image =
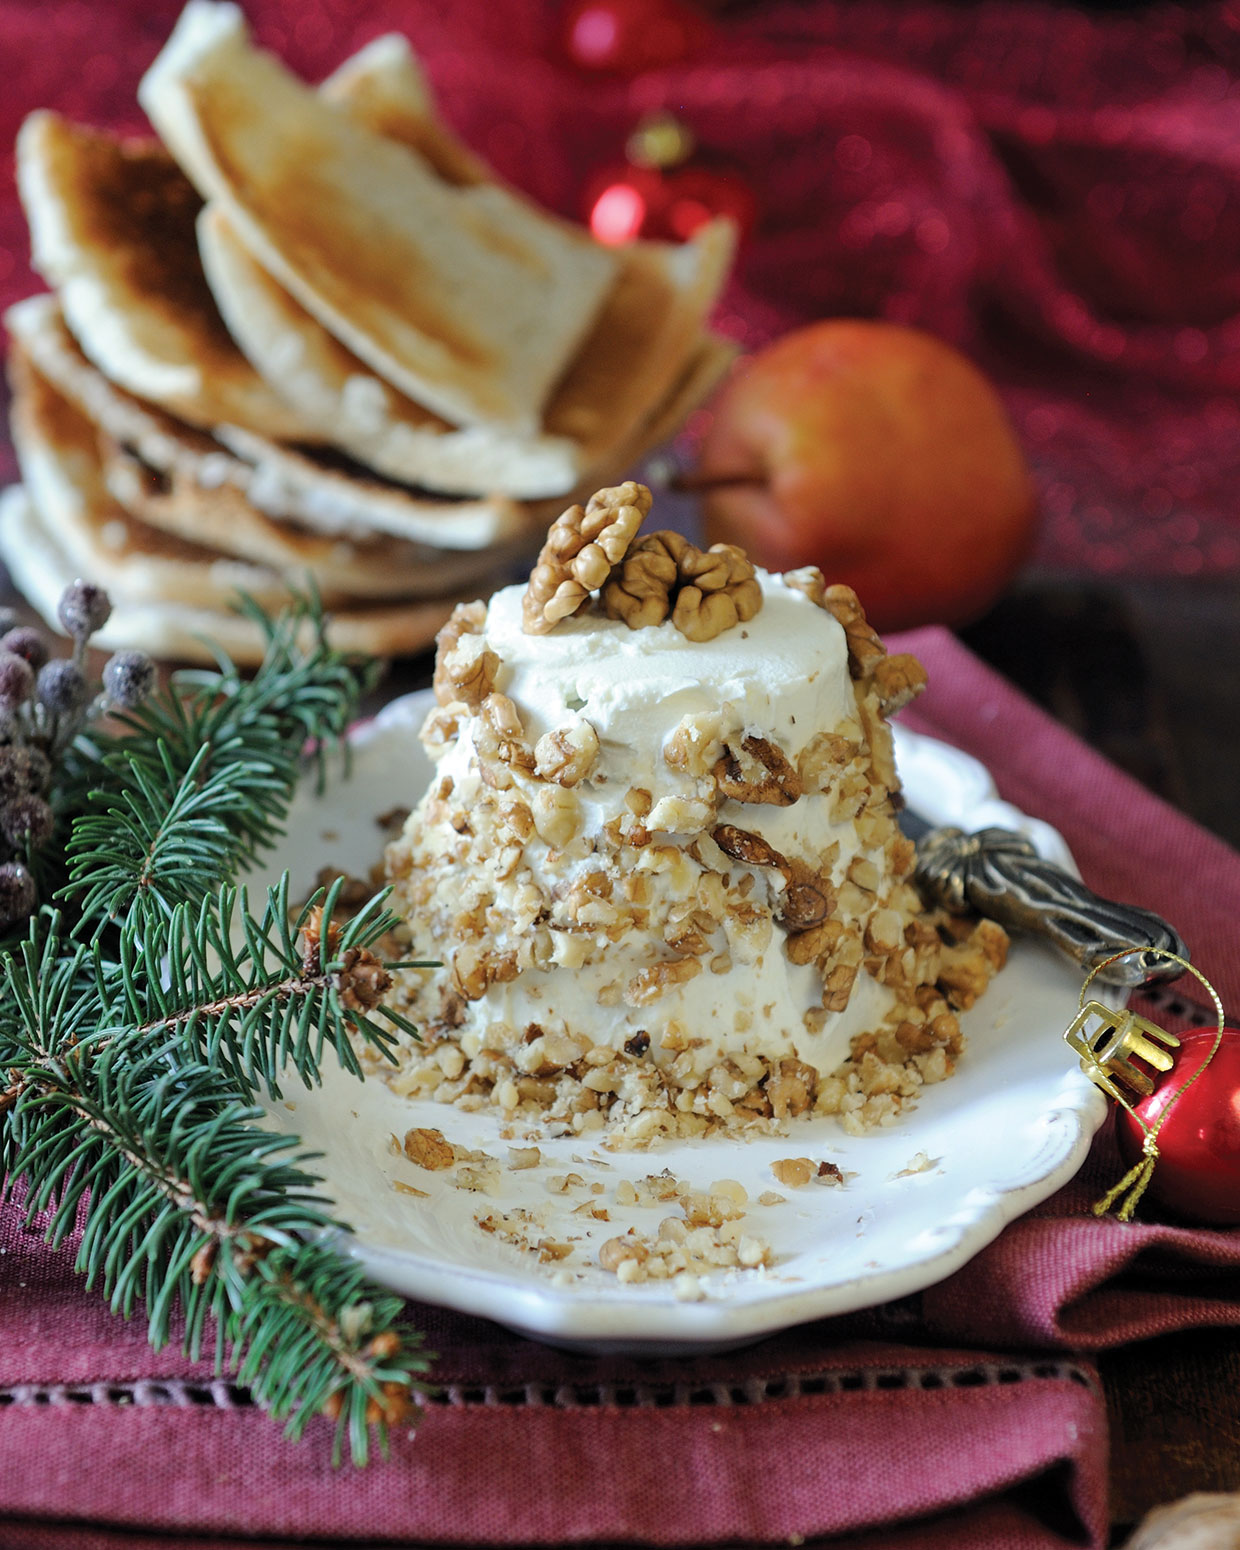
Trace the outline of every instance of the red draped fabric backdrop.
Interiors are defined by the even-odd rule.
[[[896,0],[735,5],[712,14],[704,43],[680,63],[630,78],[589,74],[568,64],[559,46],[563,11],[547,0],[251,0],[246,8],[261,39],[314,79],[380,31],[405,31],[423,59],[447,118],[501,173],[556,209],[578,215],[589,174],[616,159],[641,113],[668,107],[690,126],[704,151],[734,165],[758,193],[760,214],[717,322],[749,348],[799,323],[829,314],[877,315],[926,327],[968,350],[999,382],[1040,478],[1045,519],[1034,563],[1047,571],[1115,577],[1235,575],[1240,558],[1240,2],[1090,11],[1049,3],[973,4]],[[0,142],[8,148],[25,111],[46,104],[78,118],[141,131],[134,86],[173,24],[181,0],[0,0]],[[35,288],[7,148],[0,194],[0,301],[7,303]]]

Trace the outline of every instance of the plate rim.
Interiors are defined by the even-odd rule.
[[[967,1187],[951,1215],[926,1227],[946,1237],[942,1245],[904,1265],[876,1269],[839,1282],[783,1288],[766,1279],[763,1297],[739,1302],[724,1295],[695,1302],[649,1301],[640,1288],[556,1286],[548,1275],[534,1276],[504,1262],[490,1270],[420,1252],[371,1244],[352,1232],[335,1235],[338,1247],[361,1265],[372,1279],[406,1297],[497,1322],[537,1340],[601,1354],[701,1354],[757,1340],[817,1319],[845,1315],[927,1289],[950,1276],[996,1239],[1007,1225],[1062,1187],[1079,1171],[1108,1109],[1104,1096],[1077,1066],[1066,1065],[1054,1102],[1032,1119],[1059,1140],[1044,1170],[1005,1189],[984,1183]],[[975,828],[995,824],[1025,832],[1041,854],[1076,869],[1065,841],[1054,827],[1003,800],[988,769],[974,756],[950,744],[894,722],[898,764],[938,759],[962,785]],[[435,698],[431,689],[400,695],[349,730],[349,743],[358,751],[392,731],[409,732]],[[641,1331],[657,1312],[658,1334]],[[1122,1005],[1123,993],[1107,988],[1106,998]],[[345,782],[334,774],[327,789]],[[331,1176],[324,1176],[325,1190],[331,1195]]]

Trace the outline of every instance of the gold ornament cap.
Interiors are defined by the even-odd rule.
[[[1093,966],[1082,985],[1078,1014],[1063,1036],[1080,1058],[1081,1069],[1099,1088],[1131,1114],[1144,1134],[1141,1160],[1092,1208],[1096,1217],[1105,1214],[1119,1200],[1118,1219],[1128,1222],[1149,1183],[1159,1154],[1156,1137],[1176,1103],[1201,1076],[1222,1044],[1226,1017],[1220,997],[1208,979],[1181,954],[1157,949],[1157,955],[1178,964],[1181,971],[1190,973],[1203,985],[1214,1003],[1217,1020],[1216,1038],[1206,1059],[1178,1089],[1150,1126],[1125,1094],[1125,1087],[1137,1095],[1137,1102],[1155,1092],[1155,1082],[1136,1060],[1164,1073],[1174,1068],[1174,1058],[1166,1051],[1178,1048],[1181,1040],[1148,1019],[1085,997],[1092,983],[1110,964],[1135,952],[1151,953],[1150,949],[1129,948]]]

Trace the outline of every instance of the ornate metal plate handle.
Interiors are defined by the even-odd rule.
[[[926,897],[956,913],[972,909],[1009,928],[1034,932],[1048,938],[1085,969],[1092,968],[1111,955],[1128,949],[1135,952],[1098,974],[1105,981],[1129,986],[1178,977],[1184,970],[1166,954],[1187,958],[1187,948],[1174,928],[1151,911],[1101,898],[1057,865],[1039,857],[1029,840],[1006,829],[987,828],[970,835],[953,826],[928,830],[918,841],[915,879]]]

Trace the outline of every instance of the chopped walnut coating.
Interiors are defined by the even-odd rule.
[[[808,1111],[813,1104],[818,1082],[818,1073],[815,1068],[794,1058],[786,1058],[779,1061],[766,1081],[766,1095],[771,1104],[774,1117],[778,1120],[789,1116],[796,1117]]]
[[[499,656],[484,644],[478,635],[466,635],[448,653],[441,652],[437,655],[434,680],[436,696],[444,706],[461,703],[476,711],[494,688],[500,664]]]
[[[632,481],[596,492],[583,509],[579,504],[569,508],[551,526],[523,596],[523,629],[528,634],[548,634],[559,622],[577,612],[625,556],[652,503],[649,489]]]
[[[846,631],[850,675],[856,680],[873,680],[882,712],[892,713],[906,705],[926,687],[926,673],[920,663],[908,653],[888,657],[882,640],[867,620],[860,601],[852,588],[839,584],[827,587],[821,572],[815,566],[784,573],[783,581],[832,614]]]
[[[745,803],[788,806],[799,800],[803,790],[800,776],[780,749],[764,737],[748,736],[743,739],[739,755],[730,745],[725,745],[723,756],[715,763],[712,772],[722,796]]]
[[[719,752],[722,727],[722,715],[717,711],[685,715],[666,741],[663,748],[663,759],[670,770],[695,777],[705,776],[711,768]]]
[[[661,960],[638,972],[624,989],[624,1002],[631,1007],[644,1007],[658,1000],[670,987],[684,983],[700,974],[703,965],[695,959],[690,957]]]
[[[838,732],[820,732],[815,735],[802,751],[798,763],[798,773],[804,790],[828,792],[839,778],[843,770],[859,753],[859,743]],[[858,737],[860,736],[860,727],[856,726]]]
[[[847,586],[837,584],[826,588],[822,604],[844,628],[847,641],[850,673],[854,679],[869,677],[878,661],[886,655],[886,649],[877,633],[868,623],[862,606],[855,592]]]
[[[762,593],[752,565],[738,547],[719,544],[704,552],[677,533],[662,530],[637,541],[603,588],[602,603],[609,618],[621,619],[633,629],[656,625],[671,617],[676,628],[690,640],[702,643],[755,616],[762,606]]]
[[[480,706],[478,724],[475,730],[475,743],[479,758],[485,766],[489,761],[510,766],[529,772],[534,768],[534,754],[525,739],[524,728],[514,702],[504,694],[490,693]]]
[[[480,634],[485,624],[487,605],[481,600],[456,605],[449,619],[436,636],[437,649],[433,685],[436,699],[442,707],[461,699],[460,695],[454,692],[456,686],[446,665],[447,661],[466,636]],[[472,703],[474,709],[480,701]]]

